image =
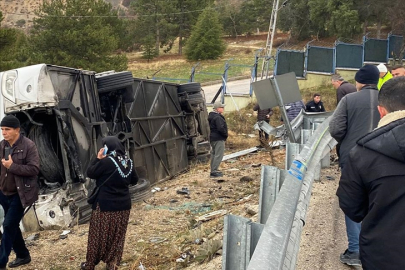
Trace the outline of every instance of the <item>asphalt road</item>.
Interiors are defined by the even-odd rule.
[[[231,81],[227,83],[227,91],[228,93],[243,94],[249,94],[250,88],[250,79],[242,79],[244,80]],[[212,100],[222,85],[223,84],[213,84],[215,85],[203,86],[202,88],[204,91],[207,103],[211,103]]]

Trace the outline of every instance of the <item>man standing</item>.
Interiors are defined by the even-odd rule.
[[[37,176],[39,172],[39,156],[35,144],[29,139],[20,134],[20,122],[15,116],[9,115],[3,118],[0,124],[4,139],[0,143],[1,172],[0,175],[0,203],[4,210],[5,214],[3,225],[3,234],[0,247],[0,269],[6,269],[7,262],[12,248],[16,254],[16,259],[8,264],[8,267],[12,268],[27,264],[31,261],[30,253],[26,247],[19,225],[24,213],[24,209],[34,203],[38,198],[38,193],[39,189],[37,181]]]
[[[398,65],[393,67],[391,72],[393,76],[394,77],[405,76],[405,69],[402,65]]]
[[[377,87],[380,90],[383,84],[387,81],[393,77],[391,73],[388,70],[386,66],[382,63],[380,63],[377,67],[380,73],[379,77],[379,81]]]
[[[271,122],[270,121],[270,117],[273,113],[273,111],[271,108],[265,109],[261,109],[258,103],[253,107],[253,110],[258,112],[257,117],[257,121],[264,121],[267,123]],[[263,131],[261,129],[259,132],[259,137],[261,142],[269,139],[269,135]]]
[[[213,106],[213,111],[209,113],[208,119],[210,127],[210,133],[211,155],[211,168],[210,177],[220,177],[224,175],[218,169],[223,157],[225,146],[225,142],[228,136],[228,131],[226,121],[223,115],[225,105],[220,102],[215,102]]]
[[[357,91],[355,86],[352,84],[344,80],[344,79],[341,75],[337,74],[333,74],[335,75],[332,75],[331,80],[333,86],[336,90],[337,98],[337,104],[339,104],[340,100],[346,95],[350,93],[353,93]]]
[[[362,227],[360,235],[360,255],[363,269],[389,269],[402,270],[405,266],[405,258],[403,249],[405,241],[405,216],[403,212],[405,208],[405,142],[404,138],[405,130],[405,77],[399,77],[387,81],[382,87],[378,97],[379,104],[378,108],[381,118],[377,128],[357,141],[357,144],[350,153],[337,190],[340,206],[347,216],[357,222],[362,222]]]
[[[316,92],[313,96],[313,100],[308,102],[306,105],[306,112],[325,112],[325,107],[324,109],[323,103],[321,100],[321,95],[317,93]]]
[[[377,125],[380,118],[377,108],[378,102],[378,90],[376,86],[379,79],[379,71],[375,65],[365,65],[355,74],[356,86],[357,92],[346,96],[341,100],[336,109],[329,124],[329,130],[331,135],[337,142],[341,144],[339,151],[339,164],[342,169],[342,173],[344,173],[350,150],[356,145],[356,141],[363,136],[374,129]],[[340,257],[340,262],[350,265],[361,265],[359,257],[359,237],[361,224],[353,221],[347,216],[345,216],[347,236],[348,240],[348,248]]]

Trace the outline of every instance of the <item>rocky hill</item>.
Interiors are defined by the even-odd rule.
[[[0,0],[0,11],[2,11],[4,19],[1,24],[2,27],[16,27],[24,29],[28,29],[32,24],[33,20],[35,16],[35,12],[40,6],[44,0]],[[123,5],[123,2],[127,3],[129,1],[117,0],[104,0],[107,2],[111,3],[114,7],[126,9]]]

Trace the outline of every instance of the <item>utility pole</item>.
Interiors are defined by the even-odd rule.
[[[266,74],[266,78],[268,77],[269,67],[269,62],[272,56],[272,51],[274,36],[276,29],[277,13],[279,10],[279,0],[273,0],[273,6],[269,25],[269,29],[267,37],[265,52],[262,65],[261,79],[263,79],[265,72]],[[286,0],[281,4],[283,8],[286,4],[288,0]]]

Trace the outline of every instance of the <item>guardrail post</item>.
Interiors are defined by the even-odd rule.
[[[261,178],[260,193],[259,199],[258,222],[262,224],[265,224],[273,206],[276,199],[281,186],[280,181],[282,177],[281,170],[276,167],[270,166],[264,165],[266,166],[262,166]]]
[[[256,247],[264,227],[264,225],[262,224],[251,222],[253,223],[248,224],[247,229],[247,239],[246,244],[247,242],[246,253],[246,262],[244,270],[245,269],[247,269],[248,265]]]
[[[317,163],[319,164],[316,164],[314,174],[314,181],[320,181],[321,167],[321,163]]]
[[[302,129],[301,132],[301,144],[305,144],[310,137],[311,135],[312,137],[313,131],[314,130],[308,129]]]
[[[300,145],[297,143],[292,143],[288,141],[286,142],[286,146],[285,165],[285,169],[287,170],[289,169],[291,165],[293,160],[297,157],[300,151]]]
[[[246,218],[233,215],[226,215],[224,219],[224,235],[223,242],[222,265],[222,270],[244,270],[247,264],[246,261],[247,253],[251,253],[246,250],[247,246],[247,238],[248,232],[247,228],[251,221],[251,220]]]
[[[326,168],[330,167],[330,152],[328,152],[321,160],[321,168]]]

